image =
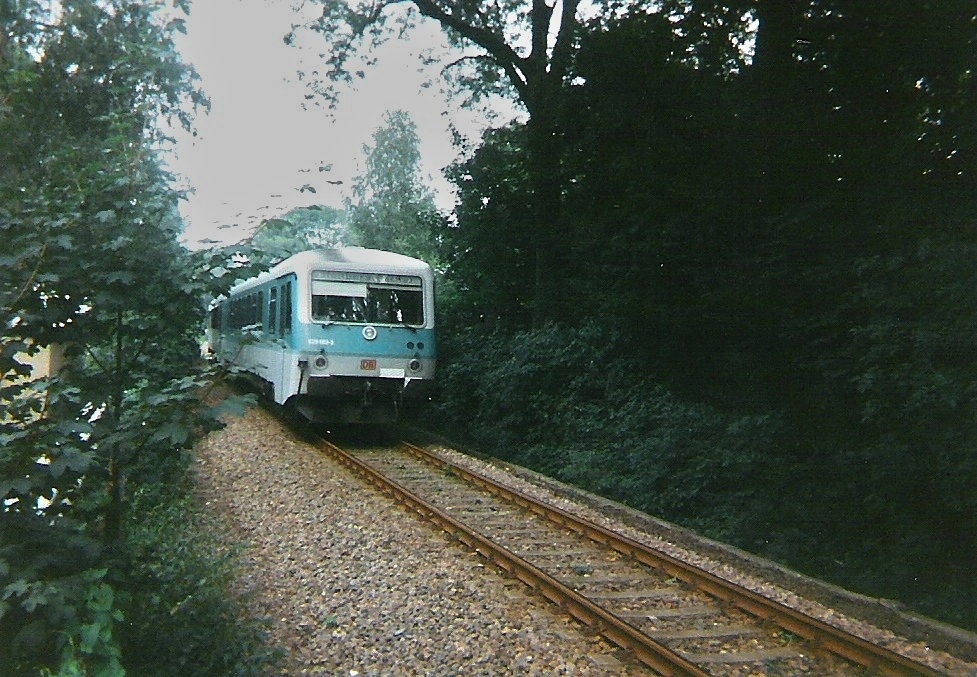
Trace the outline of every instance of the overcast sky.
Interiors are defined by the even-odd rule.
[[[416,30],[409,39],[389,42],[379,60],[353,91],[344,92],[335,112],[304,98],[309,93],[298,79],[297,71],[314,69],[325,44],[309,35],[296,46],[285,45],[282,38],[298,20],[288,0],[198,0],[193,3],[186,34],[177,42],[183,58],[195,66],[213,106],[210,114],[197,116],[195,137],[181,134],[171,166],[194,192],[182,209],[187,222],[186,241],[191,245],[204,238],[233,243],[246,237],[261,219],[281,214],[292,208],[314,204],[342,205],[343,192],[363,169],[362,145],[369,144],[386,111],[400,109],[410,112],[421,136],[422,172],[429,176],[443,206],[451,206],[450,186],[442,179],[441,170],[457,156],[448,131],[451,120],[472,134],[485,124],[482,116],[462,110],[448,101],[439,86],[423,87],[426,78],[438,82],[438,70],[419,71],[418,50],[445,44],[438,26],[429,24]],[[299,190],[309,183],[317,192]]]

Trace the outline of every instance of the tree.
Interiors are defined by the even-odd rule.
[[[445,279],[440,296],[439,310],[446,326],[463,327],[479,322],[488,327],[514,331],[529,325],[532,316],[534,272],[533,259],[526,254],[534,249],[531,190],[529,186],[525,157],[525,127],[516,125],[486,133],[482,144],[470,158],[451,167],[448,176],[458,187],[457,223],[441,229],[439,248],[445,269]]]
[[[179,62],[170,37],[183,23],[163,2],[136,3],[119,0],[80,0],[64,3],[0,2],[0,239],[3,243],[0,271],[0,308],[4,331],[0,363],[0,501],[0,647],[5,669],[16,675],[43,672],[121,674],[124,657],[116,640],[120,601],[114,589],[126,576],[118,565],[125,542],[126,484],[154,476],[153,458],[186,447],[196,431],[213,423],[191,401],[204,379],[194,371],[203,293],[214,277],[207,271],[195,281],[189,254],[178,245],[177,199],[158,157],[163,119],[189,122],[184,105],[205,102],[192,85],[193,73]],[[64,345],[69,365],[59,377],[36,386],[45,397],[24,397],[24,387],[10,377],[23,371],[14,354],[29,341],[35,346]]]
[[[971,1],[932,2],[920,7],[834,2],[675,2],[657,11],[601,16],[580,35],[571,82],[561,93],[562,246],[580,252],[587,265],[564,268],[563,287],[576,314],[559,314],[568,346],[589,320],[622,332],[623,353],[683,403],[705,403],[731,414],[757,414],[776,422],[755,443],[748,432],[731,458],[741,461],[743,448],[763,449],[769,486],[756,486],[749,506],[716,492],[721,517],[709,518],[705,504],[695,505],[697,524],[720,522],[733,510],[753,510],[740,525],[739,542],[870,594],[898,597],[954,622],[977,624],[977,603],[970,583],[977,475],[973,459],[974,361],[969,355],[977,319],[972,258],[975,250],[977,127],[977,18]],[[459,191],[458,227],[446,231],[446,268],[464,295],[465,319],[483,312],[493,321],[522,306],[531,278],[519,257],[532,227],[524,128],[494,131],[470,159],[454,168]],[[560,426],[537,427],[497,384],[520,370],[520,336],[505,325],[511,340],[479,327],[441,345],[455,359],[446,370],[466,429],[485,438],[535,439]],[[545,401],[577,422],[584,421],[567,389],[533,385],[526,401]],[[593,406],[610,422],[639,399],[612,392]],[[562,449],[533,455],[588,469],[602,454],[569,458]],[[717,448],[705,443],[687,457],[705,465],[716,459]],[[618,434],[628,443],[660,432],[639,425]],[[662,470],[643,450],[635,455],[646,478]],[[614,487],[630,487],[632,474],[602,480]],[[506,366],[502,376],[480,375],[493,362]],[[492,429],[476,420],[482,409],[495,417]],[[736,47],[755,37],[755,53]]]
[[[968,107],[974,95],[972,68],[975,15],[972,3],[959,0],[941,0],[914,6],[892,5],[859,5],[838,0],[816,2],[776,2],[756,2],[755,16],[758,22],[755,56],[748,76],[756,92],[757,115],[778,141],[771,145],[758,140],[768,156],[770,195],[782,204],[826,191],[856,202],[870,189],[884,181],[897,197],[907,190],[965,193],[958,184],[973,173],[973,116]],[[784,158],[795,158],[793,167]]]
[[[435,232],[440,219],[432,194],[421,182],[419,140],[415,125],[405,111],[395,111],[384,114],[384,124],[373,133],[373,146],[363,146],[367,165],[364,174],[353,181],[352,197],[347,200],[346,209],[351,237],[356,244],[415,256],[434,265],[437,257],[434,242]]]
[[[531,260],[535,273],[534,321],[539,325],[547,316],[549,299],[559,290],[554,278],[561,262],[560,233],[561,216],[560,133],[558,126],[560,94],[571,72],[572,57],[582,19],[578,0],[564,0],[551,4],[538,0],[529,3],[510,0],[487,4],[465,0],[450,2],[430,0],[382,0],[357,4],[323,2],[323,16],[311,26],[332,42],[328,76],[334,79],[347,79],[346,62],[365,40],[380,40],[389,21],[396,20],[409,24],[417,18],[414,12],[439,22],[458,46],[477,50],[462,60],[475,64],[476,77],[463,77],[459,79],[476,93],[508,88],[525,107],[529,115],[527,147],[532,195],[534,247],[524,254]],[[391,9],[407,3],[411,9],[400,15]]]
[[[282,217],[263,221],[250,240],[251,247],[268,254],[272,259],[281,260],[299,252],[311,249],[341,246],[347,238],[343,210],[327,206],[313,206],[293,209]]]

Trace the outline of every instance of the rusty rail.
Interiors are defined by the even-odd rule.
[[[942,673],[818,620],[627,537],[585,520],[557,507],[541,503],[532,497],[475,472],[455,465],[415,445],[401,443],[402,447],[425,462],[455,475],[505,500],[516,504],[564,528],[571,530],[648,566],[659,570],[713,597],[791,632],[817,647],[875,671],[880,675],[903,676],[917,675],[938,676]],[[434,523],[497,566],[524,583],[615,644],[632,652],[639,661],[664,675],[708,675],[702,669],[504,548],[474,531],[347,452],[326,440],[319,440],[316,445],[365,478],[382,491]]]
[[[559,525],[586,536],[644,564],[662,571],[757,617],[767,620],[828,651],[885,675],[921,675],[938,676],[942,673],[844,631],[712,574],[627,537],[585,520],[555,506],[547,505],[519,491],[502,485],[477,473],[454,465],[416,445],[402,443],[410,452],[435,466],[445,468],[490,492],[534,512]]]
[[[652,640],[642,633],[501,546],[482,536],[360,460],[328,441],[318,440],[317,446],[366,479],[380,490],[432,522],[498,567],[502,569],[560,607],[575,618],[619,646],[632,651],[637,659],[663,675],[671,676],[708,677],[707,673],[683,657]]]

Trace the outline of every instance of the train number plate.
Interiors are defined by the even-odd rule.
[[[373,359],[361,359],[360,366],[361,370],[375,371],[377,367],[377,360]]]

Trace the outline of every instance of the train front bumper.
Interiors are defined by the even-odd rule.
[[[356,401],[365,400],[404,399],[416,400],[429,398],[434,395],[435,385],[431,379],[415,378],[401,374],[376,377],[342,376],[310,376],[305,392],[308,396],[320,399]]]

